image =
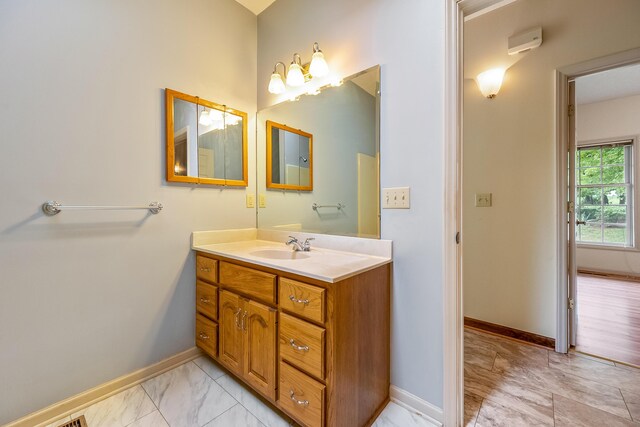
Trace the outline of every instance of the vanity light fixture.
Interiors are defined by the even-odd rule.
[[[280,73],[278,73],[277,68],[278,65],[282,65],[283,71],[286,76],[286,68],[285,64],[281,62],[277,62],[274,67],[273,73],[272,73],[268,88],[269,92],[273,94],[280,94],[285,92],[286,88],[284,82]]]
[[[305,81],[301,59],[299,54],[295,53],[293,57],[293,60],[290,65],[286,79],[287,86],[296,87],[304,85]]]
[[[505,70],[501,68],[495,68],[483,72],[479,74],[476,78],[477,83],[479,88],[483,95],[489,99],[495,98],[501,87],[504,78]]]
[[[224,111],[225,112],[215,109],[209,109],[205,108],[200,112],[198,123],[203,126],[207,127],[212,126],[212,130],[220,130],[224,129],[228,126],[231,126],[239,124],[241,120],[241,117],[235,115]]]
[[[323,77],[327,75],[329,71],[329,69],[323,54],[319,47],[318,43],[316,41],[313,46],[313,53],[311,62],[309,66],[309,73],[314,77]]]
[[[284,83],[286,80],[286,85],[293,88],[302,86],[313,78],[318,78],[326,76],[329,72],[329,68],[322,52],[317,42],[313,44],[313,52],[311,62],[303,65],[300,55],[298,53],[294,53],[292,62],[287,70],[285,65],[281,62],[276,63],[269,82],[268,89],[271,94],[281,94],[285,92],[286,88]],[[283,67],[283,74],[279,73],[277,68],[280,63]]]

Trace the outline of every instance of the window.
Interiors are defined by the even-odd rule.
[[[576,218],[578,222],[576,229],[576,238],[578,243],[612,246],[630,247],[634,246],[633,235],[633,181],[632,176],[633,160],[633,141],[628,140],[596,145],[582,146],[577,149],[576,168]]]

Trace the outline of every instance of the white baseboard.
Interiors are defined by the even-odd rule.
[[[393,385],[390,385],[390,400],[399,405],[411,411],[416,412],[428,419],[432,423],[438,426],[442,426],[444,417],[442,409],[408,392]]]
[[[76,412],[97,402],[143,382],[196,358],[203,354],[198,348],[194,347],[185,351],[137,371],[130,373],[61,401],[5,425],[4,427],[29,427],[48,424]]]

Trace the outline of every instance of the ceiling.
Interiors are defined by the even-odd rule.
[[[631,96],[640,95],[640,64],[634,64],[580,77],[576,79],[576,105],[605,101],[606,100]]]
[[[241,4],[252,12],[256,15],[260,14],[264,10],[276,0],[235,0]]]

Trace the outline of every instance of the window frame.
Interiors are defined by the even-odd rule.
[[[631,156],[627,159],[631,164],[629,165],[625,164],[625,169],[626,173],[630,173],[629,179],[630,183],[625,185],[629,185],[631,189],[630,191],[631,199],[627,204],[627,215],[629,227],[631,228],[630,234],[631,242],[631,246],[613,244],[604,242],[580,242],[576,234],[576,246],[581,248],[634,252],[640,252],[640,214],[637,208],[639,196],[638,188],[640,163],[640,147],[638,147],[638,136],[625,136],[623,137],[607,138],[595,140],[583,141],[577,141],[575,149],[576,165],[574,172],[576,179],[574,194],[576,210],[575,218],[578,219],[577,215],[578,207],[578,191],[581,186],[577,177],[577,171],[580,169],[577,161],[579,150],[590,148],[624,144],[631,145]],[[616,186],[615,184],[607,185],[602,186]],[[600,167],[602,172],[602,163]]]

